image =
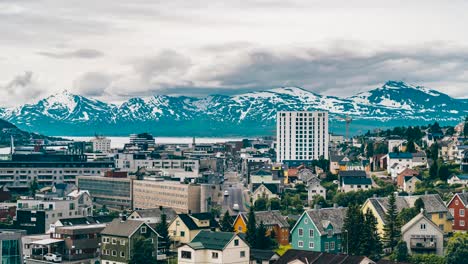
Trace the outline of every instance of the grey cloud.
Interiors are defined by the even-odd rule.
[[[102,57],[104,54],[100,51],[92,49],[79,49],[74,51],[60,52],[39,52],[37,53],[43,56],[59,59],[74,58],[88,59],[92,59],[100,57]]]
[[[0,85],[0,106],[8,106],[30,102],[32,100],[38,98],[43,95],[44,90],[39,88],[31,71],[27,71],[22,74],[15,76],[12,80],[8,82],[4,85]]]
[[[98,97],[103,95],[106,93],[106,89],[111,85],[112,81],[112,77],[106,74],[97,72],[89,72],[84,74],[74,81],[73,86],[74,91],[82,95],[87,96],[94,96]]]

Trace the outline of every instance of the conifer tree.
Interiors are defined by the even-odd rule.
[[[409,258],[407,245],[405,241],[400,240],[397,244],[395,250],[395,251],[390,258],[397,262],[404,262],[408,261]]]
[[[159,235],[161,238],[159,239],[159,243],[161,244],[160,248],[164,249],[164,252],[167,252],[169,249],[171,244],[171,240],[169,234],[166,214],[162,214],[161,216],[161,220],[156,226],[156,231]]]
[[[267,236],[266,231],[267,231],[263,223],[263,221],[261,221],[257,229],[256,228],[255,242],[253,246],[253,248],[260,249],[268,249],[270,246],[270,238]]]
[[[396,205],[396,197],[393,192],[388,199],[388,204],[387,211],[385,215],[384,235],[384,239],[385,245],[393,251],[393,250],[400,239],[401,233],[401,227],[398,220],[398,213]]]
[[[230,216],[228,211],[226,211],[225,214],[224,214],[220,224],[221,230],[221,231],[226,232],[234,232],[233,227],[230,220]]]
[[[365,214],[364,219],[365,217],[362,233],[361,231],[360,246],[360,254],[368,257],[375,261],[379,260],[382,254],[382,244],[377,229],[377,221],[372,212],[368,209]]]
[[[360,253],[360,246],[363,222],[363,216],[361,211],[358,205],[354,204],[348,207],[346,218],[345,217],[342,233],[346,234],[345,242],[343,244],[347,246],[346,251],[348,254],[357,255]],[[350,239],[355,241],[348,240]]]
[[[254,210],[253,206],[251,206],[249,211],[247,219],[248,223],[247,224],[246,239],[250,246],[255,248],[256,236],[256,222],[255,217]]]

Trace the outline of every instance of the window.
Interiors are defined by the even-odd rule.
[[[191,259],[192,252],[188,251],[181,251],[181,258],[187,259]]]
[[[181,237],[185,237],[185,231],[181,231],[180,234]]]
[[[308,224],[308,219],[306,217],[304,220],[305,225],[306,224]]]
[[[120,252],[120,257],[124,258],[125,256],[125,252],[123,251]]]
[[[239,246],[239,239],[235,239],[234,242],[234,246]]]
[[[459,201],[457,200],[455,200],[455,205],[458,205],[459,203]]]
[[[459,209],[459,214],[460,216],[464,216],[465,214],[465,210],[463,209]]]
[[[241,251],[240,254],[241,259],[242,258],[245,257],[245,251]]]
[[[298,241],[298,247],[303,247],[303,241]]]
[[[309,229],[309,237],[312,238],[314,237],[314,230],[313,229]]]
[[[116,250],[112,250],[112,256],[117,256],[117,251]]]
[[[218,259],[218,252],[212,252],[212,258],[214,259]]]
[[[460,220],[460,226],[465,226],[465,221],[464,220]]]
[[[334,230],[331,229],[327,230],[327,233],[328,237],[332,237],[333,235],[333,231]]]
[[[69,206],[69,210],[75,210],[75,204],[74,203],[70,203]]]
[[[112,238],[112,244],[116,245],[115,244],[117,243],[117,239],[116,238]]]
[[[325,242],[325,246],[324,247],[325,251],[328,251],[329,249],[329,243],[327,242]]]
[[[239,232],[242,232],[242,226],[239,226],[238,229]]]
[[[444,230],[444,226],[445,225],[441,224],[439,225],[439,229]]]
[[[301,238],[303,235],[303,230],[304,229],[300,228],[298,230],[298,234]]]
[[[422,224],[420,224],[420,229],[422,230],[426,230],[426,224],[424,223]]]
[[[141,229],[141,233],[146,233],[147,231],[147,230],[146,226],[142,226]]]
[[[330,250],[334,250],[335,248],[335,242],[330,242]]]
[[[309,248],[313,249],[314,247],[314,242],[309,242]]]
[[[444,217],[444,213],[439,213],[439,219],[443,219]]]
[[[120,240],[120,245],[125,245],[125,240],[123,239]]]

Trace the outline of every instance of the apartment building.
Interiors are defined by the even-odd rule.
[[[143,153],[118,153],[115,160],[116,167],[124,171],[135,171],[140,168],[145,168],[149,170],[155,170],[160,171],[162,175],[168,176],[179,177],[183,178],[188,177],[198,177],[200,168],[200,161],[191,159],[154,159],[148,155]]]
[[[329,131],[328,116],[328,112],[310,111],[296,111],[292,112],[286,111],[279,111],[277,114],[277,161],[282,162],[285,160],[309,160],[318,159],[322,156],[328,160]]]
[[[132,209],[132,204],[133,180],[130,178],[117,178],[113,177],[91,176],[78,176],[76,179],[76,184],[79,188],[83,189],[88,190],[92,198],[94,203],[103,206],[104,204],[107,208],[112,209],[122,210],[127,209]]]
[[[155,180],[133,180],[133,205],[135,209],[140,209],[159,208],[160,206],[173,208],[178,213],[196,213],[201,212],[201,204],[207,202],[206,199],[202,199],[202,189],[200,184],[186,184],[175,181]]]
[[[77,175],[92,176],[97,176],[104,172],[113,168],[115,163],[108,161],[98,161],[88,162],[85,155],[60,155],[38,154],[13,154],[11,160],[0,160],[0,184],[5,185],[10,189],[25,189],[29,188],[29,183],[36,179],[40,187],[56,185],[58,183],[75,183]]]
[[[91,142],[93,147],[93,151],[95,152],[106,153],[110,153],[111,151],[111,139],[104,137],[98,136],[92,139],[91,138]]]
[[[58,220],[62,218],[79,218],[87,216],[92,216],[92,210],[93,206],[91,198],[87,190],[74,190],[65,197],[61,198],[56,197],[44,198],[39,198],[23,197],[17,201],[17,208],[16,217],[14,220],[14,224],[16,228],[26,230],[30,234],[39,234],[48,232],[51,226]]]

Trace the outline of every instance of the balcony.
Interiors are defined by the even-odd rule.
[[[422,238],[419,238],[415,239],[411,239],[410,241],[410,245],[409,245],[412,251],[419,252],[425,252],[436,251],[437,247],[437,243],[435,239],[436,238],[425,238],[427,239]]]

